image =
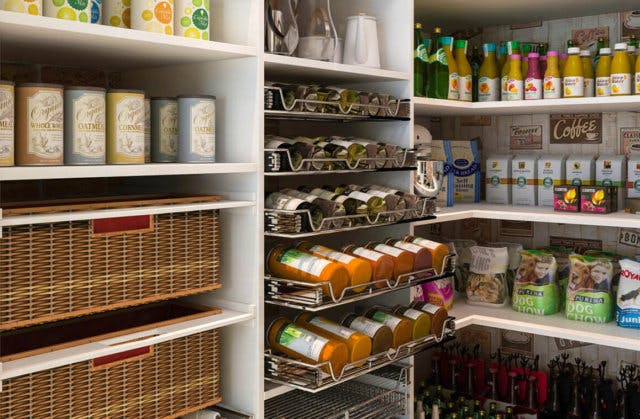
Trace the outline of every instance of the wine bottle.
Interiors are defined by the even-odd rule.
[[[342,113],[347,114],[360,114],[360,97],[358,91],[351,89],[346,89],[332,86],[327,88],[338,93],[339,97],[339,101]]]
[[[343,202],[347,199],[353,199],[358,201],[358,209],[355,211],[359,214],[366,214],[373,218],[382,212],[387,211],[387,207],[385,201],[380,197],[358,191],[351,190],[345,187],[342,192],[338,192],[343,188],[338,187],[336,191],[340,196],[335,200],[338,202]]]
[[[387,163],[386,159],[387,155],[386,144],[382,143],[378,143],[372,140],[359,138],[352,138],[351,140],[356,143],[363,145],[367,150],[369,157],[374,157],[380,160],[369,162],[368,167],[374,169],[380,169],[384,167]],[[370,154],[369,150],[375,151]]]
[[[290,196],[295,197],[316,205],[321,209],[324,217],[337,217],[347,215],[344,206],[340,203],[323,198],[318,196],[293,189],[282,189],[280,192]],[[340,220],[335,220],[330,224],[335,228],[341,228],[344,224],[344,220],[338,219]]]
[[[291,211],[300,210],[308,210],[311,215],[311,221],[304,214],[302,217],[302,231],[313,231],[312,225],[317,228],[321,225],[323,217],[322,210],[316,205],[301,199],[297,198],[278,192],[273,192],[265,199],[265,208],[277,210],[287,210]]]
[[[325,141],[320,141],[315,144],[323,149],[327,158],[339,159],[340,161],[330,163],[329,165],[330,169],[328,170],[341,169],[346,169],[349,159],[349,153],[347,149],[342,145]]]
[[[341,195],[334,193],[334,192],[319,188],[314,188],[312,189],[308,188],[302,187],[298,189],[304,192],[312,194],[324,199],[332,201],[342,205],[345,210],[346,215],[353,215],[358,213],[358,207],[360,204],[357,200],[353,199],[342,199]]]
[[[350,141],[346,138],[342,137],[330,137],[330,144],[337,145],[343,147],[347,150],[347,162],[350,168],[366,168],[369,163],[365,160],[361,160],[367,158],[368,154],[366,149],[363,145],[356,142]]]
[[[271,137],[265,139],[264,149],[275,149],[288,150],[291,161],[287,158],[283,156],[281,163],[283,171],[299,170],[303,156],[295,145],[293,141],[283,137]]]
[[[321,147],[317,145],[318,140],[306,137],[299,136],[294,138],[297,143],[301,143],[306,145],[307,154],[303,154],[303,157],[311,159],[325,159],[326,157],[325,151]],[[329,170],[332,168],[328,162],[320,161],[311,161],[307,169],[320,170]]]

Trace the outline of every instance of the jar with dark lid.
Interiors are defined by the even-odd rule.
[[[15,163],[14,155],[15,151],[15,137],[14,133],[15,127],[15,83],[11,81],[0,80],[0,166],[13,166]]]
[[[178,124],[179,130],[178,161],[184,163],[211,163],[215,162],[215,106],[216,96],[202,95],[186,96],[178,96]]]
[[[64,117],[64,158],[65,164],[74,165],[106,164],[106,108],[105,89],[96,87],[83,87],[73,86],[65,88],[64,96],[65,100]]]

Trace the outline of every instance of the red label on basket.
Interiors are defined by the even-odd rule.
[[[99,219],[93,220],[93,234],[103,234],[132,231],[145,230],[152,228],[152,216],[146,215],[134,216],[114,218]]]
[[[127,359],[151,354],[152,348],[151,346],[145,346],[147,347],[138,348],[106,356],[93,359],[92,362],[93,367],[96,368],[102,366],[119,362]]]

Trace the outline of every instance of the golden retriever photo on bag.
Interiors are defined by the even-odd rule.
[[[529,285],[542,286],[551,284],[553,281],[553,264],[555,263],[554,258],[549,256],[532,254],[534,252],[525,252],[521,252],[522,257],[515,279],[515,283],[521,285]]]
[[[571,293],[582,291],[587,292],[610,292],[611,282],[612,263],[606,260],[600,259],[588,261],[583,258],[575,257],[572,260],[568,284],[568,291]]]

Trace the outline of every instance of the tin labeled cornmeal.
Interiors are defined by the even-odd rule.
[[[125,90],[117,89],[108,91],[106,95],[107,115],[107,164],[144,164],[144,131],[145,123],[144,100],[144,92],[137,90]]]
[[[63,86],[55,84],[25,83],[16,86],[16,123],[15,130],[16,164],[21,165],[63,165]]]
[[[176,162],[178,154],[178,101],[174,98],[151,98],[152,127],[152,161],[157,163],[166,162]]]
[[[131,4],[131,28],[134,29],[149,32],[161,33],[169,35],[173,35],[174,18],[173,0],[134,0]]]
[[[0,10],[10,11],[15,12],[24,13],[34,15],[42,15],[42,0],[0,0]]]
[[[13,82],[0,80],[0,166],[11,166],[15,165],[14,156],[15,141],[14,137],[15,115],[14,111],[15,105],[15,87]]]
[[[67,87],[65,91],[64,134],[64,160],[66,165],[79,165],[102,164],[106,163],[106,114],[105,89],[94,87]]]
[[[209,0],[176,0],[175,7],[175,22],[174,27],[176,35],[181,36],[198,39],[208,40],[210,35],[209,30],[210,15]]]
[[[215,96],[206,96],[178,96],[178,124],[179,130],[178,162],[188,163],[201,162],[215,162]]]
[[[102,9],[102,24],[111,26],[129,28],[131,27],[131,0],[108,0],[103,2]]]

